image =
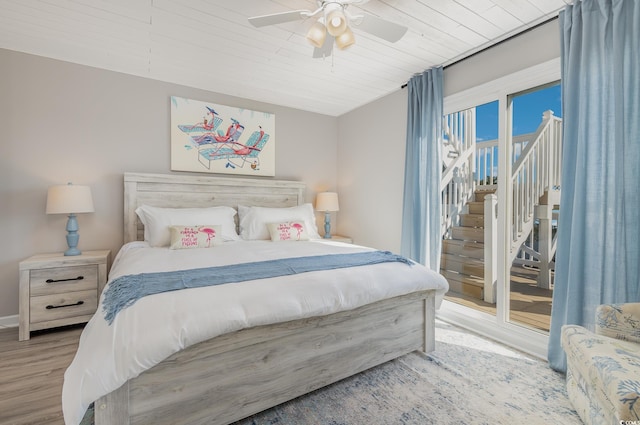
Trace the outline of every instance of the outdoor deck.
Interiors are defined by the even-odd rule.
[[[511,270],[510,321],[537,330],[548,332],[550,328],[551,307],[553,290],[548,289],[541,289],[536,286],[536,280],[537,271],[514,265]],[[496,305],[487,303],[479,299],[455,293],[448,292],[445,299],[492,315],[496,315]]]

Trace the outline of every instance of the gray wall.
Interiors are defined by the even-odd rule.
[[[35,254],[66,250],[65,233],[66,215],[45,215],[47,186],[69,182],[91,186],[96,213],[79,215],[81,250],[110,249],[114,256],[123,241],[123,191],[122,176],[125,171],[170,173],[170,146],[169,129],[170,95],[276,113],[276,178],[299,180],[307,183],[307,201],[314,202],[316,191],[335,190],[337,174],[337,118],[122,74],[0,49],[0,233],[3,242],[0,246],[0,318],[18,313],[18,261]]]
[[[400,252],[406,133],[407,90],[399,87],[398,91],[338,118],[338,187],[340,202],[338,233],[352,236],[355,243]],[[445,97],[540,63],[560,57],[559,29],[558,21],[554,20],[548,23],[450,66],[444,69]]]
[[[352,236],[354,243],[399,252],[401,231],[401,209],[403,196],[407,101],[406,90],[399,90],[392,94],[349,113],[338,118],[339,139],[338,154],[338,191],[340,199],[340,209],[337,233]]]

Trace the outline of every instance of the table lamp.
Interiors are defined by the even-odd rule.
[[[66,239],[69,249],[63,253],[66,256],[71,256],[80,255],[81,251],[77,249],[79,237],[78,231],[79,227],[75,214],[95,212],[91,192],[89,186],[75,185],[69,183],[66,185],[60,185],[52,186],[48,189],[46,211],[47,214],[68,214],[68,219],[66,227],[67,233]]]
[[[330,212],[339,211],[338,195],[334,192],[322,192],[317,195],[316,202],[316,210],[325,212],[325,231],[324,238],[331,238],[330,228],[331,222]]]

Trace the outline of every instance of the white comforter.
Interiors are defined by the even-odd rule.
[[[75,358],[65,373],[62,400],[66,425],[78,425],[90,403],[118,388],[129,379],[135,377],[181,349],[216,336],[245,328],[328,314],[351,309],[387,298],[431,288],[437,289],[436,306],[440,303],[449,286],[442,276],[420,265],[408,266],[401,263],[384,263],[370,266],[315,272],[163,293],[142,298],[132,306],[119,312],[111,326],[106,323],[101,306],[83,331]],[[275,243],[269,241],[231,242],[209,249],[171,250],[167,248],[151,248],[144,242],[134,242],[123,246],[114,262],[109,275],[110,280],[126,275],[157,271],[165,271],[251,262],[280,258],[365,251],[369,248],[322,240]]]

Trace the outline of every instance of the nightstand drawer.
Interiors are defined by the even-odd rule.
[[[61,294],[92,289],[97,291],[98,283],[98,265],[84,265],[82,266],[74,266],[53,268],[35,269],[30,271],[30,290],[31,296],[37,296],[57,294]]]
[[[106,250],[87,251],[75,256],[66,256],[62,253],[38,254],[21,261],[19,265],[20,277],[19,333],[18,337],[20,341],[28,340],[32,331],[41,330],[87,322],[97,310],[98,298],[106,283],[110,251]]]
[[[86,315],[92,315],[97,310],[97,288],[91,290],[71,292],[66,293],[32,297],[30,300],[30,323],[44,322],[71,317]]]

